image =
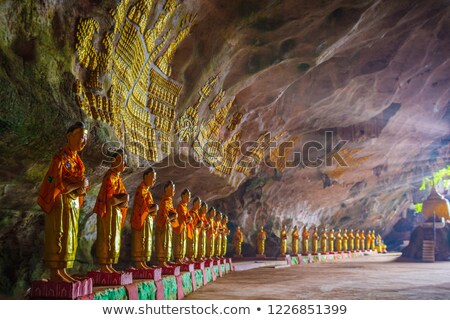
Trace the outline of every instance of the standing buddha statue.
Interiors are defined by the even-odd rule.
[[[242,257],[242,244],[244,239],[243,238],[243,234],[241,230],[240,226],[237,226],[235,233],[233,237],[233,244],[235,252],[235,256],[238,257]]]
[[[287,237],[286,226],[283,226],[280,232],[280,256],[285,256],[287,251]]]
[[[350,251],[354,251],[355,249],[355,236],[353,230],[352,228],[348,234],[348,243],[349,249]]]
[[[215,247],[214,251],[215,257],[220,258],[222,254],[222,245],[223,233],[222,218],[223,214],[220,212],[218,212],[215,218]]]
[[[87,131],[83,123],[77,122],[66,131],[67,144],[55,154],[48,170],[42,182],[37,202],[45,213],[45,233],[44,260],[46,267],[50,269],[50,281],[76,282],[77,280],[68,274],[66,269],[73,267],[78,244],[78,224],[80,209],[83,203],[83,199],[89,184],[84,174],[85,168],[78,152],[84,149],[87,141]]]
[[[207,214],[209,228],[207,230],[206,252],[206,257],[210,259],[214,256],[215,242],[215,223],[216,209],[213,207],[211,207],[208,212],[208,216]]]
[[[304,226],[302,232],[302,254],[307,255],[309,252],[309,236],[310,236],[306,226]]]
[[[156,179],[156,171],[152,167],[143,172],[143,180],[135,191],[133,211],[131,218],[131,255],[135,268],[140,269],[148,269],[147,261],[151,260],[152,250],[153,221],[159,206],[154,202],[150,189],[155,183]]]
[[[208,205],[204,202],[202,202],[200,207],[199,214],[199,225],[198,223],[197,227],[199,230],[199,241],[197,259],[202,260],[204,260],[206,256],[207,250],[207,231],[209,230],[210,226],[209,222],[206,215],[208,210]]]
[[[172,255],[172,225],[177,228],[177,213],[173,205],[173,197],[175,193],[175,185],[172,181],[168,181],[164,187],[164,194],[161,200],[155,221],[155,254],[160,266],[167,267]]]
[[[294,228],[292,232],[292,253],[293,255],[297,255],[299,251],[299,236],[298,227],[296,226],[294,226]]]
[[[200,219],[199,212],[201,203],[201,199],[199,197],[195,197],[192,203],[192,207],[189,212],[189,214],[192,220],[186,227],[187,230],[186,235],[186,256],[189,260],[189,262],[194,262],[198,254],[199,242],[199,236],[202,223]]]
[[[126,163],[126,159],[123,150],[119,149],[112,154],[113,160],[111,167],[104,175],[101,187],[93,210],[97,215],[97,227],[96,254],[97,262],[100,264],[102,272],[111,273],[118,272],[111,266],[119,261],[121,243],[121,233],[125,220],[127,212],[129,197],[122,181],[121,174],[125,169]]]
[[[330,252],[334,252],[335,247],[334,243],[335,245],[335,240],[334,229],[331,229],[329,233],[329,237],[328,235],[329,241],[329,250]]]
[[[341,229],[338,229],[338,231],[336,235],[336,250],[337,252],[341,252],[342,250],[342,236]]]
[[[366,240],[364,230],[361,230],[360,233],[360,250],[365,251],[365,238]]]
[[[221,222],[222,226],[222,242],[221,257],[225,257],[225,256],[227,252],[228,240],[228,236],[230,233],[230,232],[227,225],[228,223],[228,216],[226,215],[224,215]]]
[[[265,244],[266,238],[267,236],[263,226],[261,226],[257,234],[257,254],[260,256],[264,256],[265,250]]]
[[[320,239],[321,249],[321,253],[327,253],[328,251],[327,245],[328,239],[327,230],[325,227],[322,231]]]
[[[349,251],[348,250],[348,233],[347,229],[344,229],[344,231],[342,235],[342,250],[345,252]]]
[[[173,248],[173,254],[174,258],[177,263],[183,263],[186,255],[186,248],[187,226],[190,223],[192,219],[189,214],[188,205],[191,199],[191,193],[188,189],[184,189],[181,195],[181,199],[176,209],[177,213],[177,221],[176,226],[173,227],[173,234],[172,238]]]
[[[356,230],[355,237],[355,250],[358,251],[359,251],[361,247],[360,244],[360,231],[358,230]]]
[[[319,238],[318,229],[316,226],[313,231],[312,238],[312,252],[313,254],[317,254],[318,252]]]

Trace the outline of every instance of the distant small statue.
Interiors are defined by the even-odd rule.
[[[260,256],[264,256],[265,252],[265,244],[266,238],[267,236],[263,226],[261,226],[257,234],[257,254]]]

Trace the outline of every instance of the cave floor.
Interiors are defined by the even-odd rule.
[[[235,271],[202,288],[188,295],[185,299],[212,299],[216,300],[229,299],[278,299],[285,300],[300,299],[341,300],[368,299],[372,300],[379,299],[450,299],[450,262],[443,262],[427,263],[408,261],[402,258],[396,253],[388,253],[327,262],[293,266],[284,268],[264,267],[242,271]]]

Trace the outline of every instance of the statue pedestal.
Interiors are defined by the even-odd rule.
[[[221,264],[222,266],[222,259],[219,258],[219,259],[214,260],[214,265],[217,265],[218,267],[219,277],[222,277],[223,276],[222,271]],[[214,270],[211,271],[214,273]]]
[[[234,259],[238,259],[243,258],[243,255],[239,255],[235,254],[233,256]]]
[[[193,272],[195,268],[194,263],[184,263],[186,264],[181,264],[180,266],[180,270],[186,272]]]
[[[85,299],[91,297],[93,293],[93,278],[85,278],[73,283],[70,283],[61,281],[43,280],[33,281],[31,285],[31,299],[66,299],[70,300],[79,299]]]
[[[127,272],[131,272],[132,274],[133,279],[152,279],[155,281],[161,280],[162,278],[162,268],[157,267],[159,268],[142,269],[138,269],[132,268],[127,269]]]
[[[265,255],[261,255],[257,254],[256,257],[256,259],[266,259],[266,256]]]
[[[127,285],[132,284],[133,280],[132,272],[120,272],[110,273],[95,271],[90,271],[87,275],[93,279],[94,286],[116,286],[121,285],[123,286]]]
[[[173,266],[163,267],[162,268],[162,274],[165,275],[170,275],[179,276],[180,274],[180,266],[176,265]]]
[[[195,262],[194,264],[194,268],[197,269],[203,270],[205,267],[205,262],[201,261],[203,262]]]

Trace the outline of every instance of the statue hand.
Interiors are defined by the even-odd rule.
[[[76,189],[76,193],[77,191],[78,196],[82,196],[86,195],[86,189],[85,187],[81,187],[81,188]]]

